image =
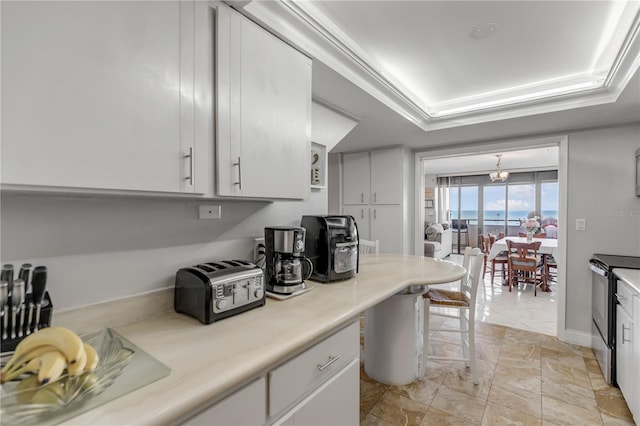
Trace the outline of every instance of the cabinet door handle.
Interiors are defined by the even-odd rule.
[[[328,367],[333,363],[339,359],[340,359],[340,355],[336,355],[338,356],[329,356],[329,358],[327,362],[323,364],[318,364],[317,368],[318,368],[319,371],[322,371]]]
[[[364,219],[364,209],[361,209],[361,218]]]
[[[189,154],[185,155],[184,158],[189,158],[189,162],[190,168],[189,176],[184,179],[188,180],[190,185],[193,185],[194,169],[194,162],[193,147],[189,147]]]
[[[377,192],[374,192],[374,203],[377,202]]]
[[[361,202],[364,203],[364,193],[361,193]]]
[[[242,183],[241,164],[241,158],[239,157],[237,157],[237,162],[232,164],[234,165],[232,166],[237,166],[238,168],[238,181],[233,183],[235,184],[233,185],[238,185],[238,186],[241,191],[242,187]]]
[[[374,219],[377,219],[377,209],[374,209]]]
[[[629,339],[626,339],[625,336],[625,330],[631,330],[631,328],[627,328],[623,323],[622,325],[622,342],[623,344],[627,342],[631,342],[633,340]]]

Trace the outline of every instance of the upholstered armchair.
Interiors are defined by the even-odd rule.
[[[447,223],[442,224],[436,223],[425,223],[424,256],[441,259],[452,253],[452,230]]]

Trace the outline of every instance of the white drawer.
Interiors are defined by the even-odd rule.
[[[269,416],[275,416],[287,407],[301,399],[352,361],[359,358],[359,324],[355,322],[334,334],[282,365],[272,370],[269,374]]]
[[[630,286],[622,280],[617,280],[617,288],[616,297],[620,305],[629,316],[633,318],[633,310],[632,299],[634,292]]]

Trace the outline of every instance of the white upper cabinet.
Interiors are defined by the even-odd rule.
[[[2,2],[2,162],[2,184],[9,185],[51,186],[57,187],[174,192],[196,192],[194,159],[198,154],[195,143],[194,70],[195,6],[193,2],[164,1],[160,2]]]
[[[407,214],[406,191],[403,183],[409,180],[408,159],[409,153],[401,148],[390,148],[376,151],[342,154],[342,200],[341,211],[345,214],[352,215],[356,220],[360,237],[364,239],[378,240],[380,245],[380,252],[386,254],[408,254],[409,221],[405,219]]]
[[[221,5],[217,10],[217,138],[216,142],[218,194],[226,196],[301,199],[308,198],[310,177],[311,85],[311,59],[307,57],[237,12]]]
[[[371,151],[371,204],[401,204],[403,198],[402,194],[403,182],[403,166],[402,151],[399,149],[385,149],[387,150]]]
[[[365,205],[369,204],[370,196],[370,160],[368,152],[360,152],[362,153],[344,154],[342,160],[343,184],[343,204],[348,205]]]

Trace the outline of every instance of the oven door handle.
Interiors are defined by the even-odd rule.
[[[607,271],[602,269],[595,265],[590,263],[589,265],[589,269],[593,272],[603,277],[608,277],[608,273]]]

